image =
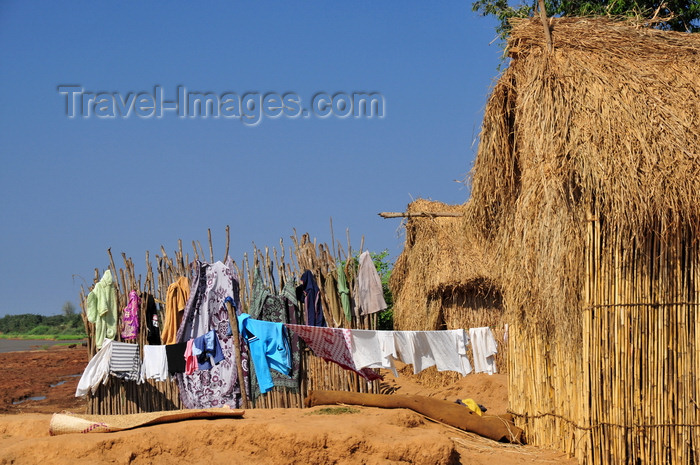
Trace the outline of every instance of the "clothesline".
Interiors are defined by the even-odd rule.
[[[468,336],[466,330],[406,331],[359,330],[277,323],[254,319],[243,313],[238,318],[240,337],[247,342],[261,394],[274,387],[270,369],[288,376],[292,366],[287,330],[302,338],[315,355],[358,374],[369,381],[382,378],[374,369],[381,368],[388,369],[398,376],[394,361],[413,364],[415,374],[434,365],[438,371],[456,371],[464,376],[474,371],[492,374],[497,372],[493,356],[498,352],[496,342],[489,327],[471,328]],[[111,375],[127,380],[136,380],[140,383],[148,379],[163,381],[175,373],[191,374],[198,370],[208,370],[225,360],[215,331],[184,343],[144,347],[143,362],[140,358],[138,345],[105,339],[101,349],[88,364],[76,391],[76,396],[81,396],[93,391]],[[471,342],[474,368],[467,357],[467,347]]]
[[[490,327],[436,331],[383,331],[325,327],[344,317],[349,320],[386,309],[380,280],[369,253],[364,252],[359,256],[358,273],[351,295],[339,265],[336,284],[327,275],[322,287],[338,290],[338,304],[334,310],[322,307],[323,294],[313,273],[307,270],[302,274],[299,287],[290,278],[278,296],[266,289],[258,267],[253,278],[248,315],[241,313],[237,270],[229,261],[212,263],[194,262],[190,278],[181,276],[167,287],[165,317],[159,328],[154,296],[135,293],[122,318],[122,341],[138,333],[138,298],[145,303],[148,344],[139,349],[139,345],[115,341],[116,311],[109,269],[88,298],[96,316],[109,305],[110,321],[95,320],[97,348],[103,347],[88,364],[75,395],[93,391],[110,376],[141,382],[147,379],[162,381],[175,378],[183,407],[202,408],[225,405],[237,408],[246,402],[246,391],[253,398],[277,386],[297,390],[301,388],[301,340],[319,357],[352,372],[369,381],[382,378],[376,369],[389,369],[396,375],[395,361],[411,364],[416,374],[433,365],[439,371],[454,371],[464,376],[472,372],[497,373],[494,357],[498,349]],[[473,366],[467,352],[470,345]],[[225,300],[233,306],[229,312]]]

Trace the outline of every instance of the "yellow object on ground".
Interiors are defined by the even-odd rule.
[[[466,398],[468,399],[462,399],[461,402],[470,409],[476,413],[480,416],[484,415],[481,409],[477,403],[472,399],[470,398]]]

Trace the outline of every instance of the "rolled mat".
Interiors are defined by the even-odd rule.
[[[67,413],[57,413],[52,416],[49,427],[49,435],[55,435],[75,433],[97,433],[121,431],[139,427],[191,419],[212,418],[241,418],[244,414],[244,410],[225,408],[212,408],[208,409],[194,409],[167,411],[163,411],[123,415],[83,415]]]
[[[345,404],[384,408],[405,408],[410,409],[429,418],[466,431],[472,432],[484,437],[503,442],[521,443],[523,431],[512,423],[512,417],[508,416],[479,415],[467,408],[451,402],[422,396],[372,394],[346,392],[342,391],[312,391],[305,399],[305,406]]]

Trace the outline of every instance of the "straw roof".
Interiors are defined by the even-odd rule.
[[[700,209],[700,35],[654,30],[607,19],[551,18],[553,52],[548,52],[540,19],[515,20],[508,44],[511,61],[492,92],[486,108],[477,157],[472,173],[472,196],[467,209],[465,239],[476,228],[497,258],[498,274],[503,287],[506,307],[513,315],[529,323],[557,331],[565,337],[578,333],[584,275],[585,232],[588,220],[598,219],[609,247],[628,247],[653,231],[668,238],[680,227],[690,228],[696,237]]]
[[[481,287],[488,287],[492,285],[491,263],[486,251],[476,242],[465,236],[465,217],[438,217],[416,217],[408,218],[405,223],[406,237],[404,250],[397,260],[392,271],[390,285],[394,298],[394,321],[396,329],[413,330],[431,330],[435,328],[438,315],[427,307],[428,295],[451,291],[457,288],[466,286]],[[418,199],[407,206],[407,213],[434,213],[439,212],[464,213],[467,205],[450,205],[440,202]]]

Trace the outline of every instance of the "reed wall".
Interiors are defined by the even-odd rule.
[[[628,240],[622,231],[616,238],[603,235],[600,220],[589,221],[585,258],[586,281],[581,304],[581,346],[572,351],[556,338],[515,325],[510,332],[510,407],[531,444],[563,450],[574,456],[583,464],[655,463],[676,464],[697,464],[700,451],[700,383],[696,380],[700,364],[699,271],[700,251],[696,235],[687,227],[667,225],[659,221],[643,236]]]

